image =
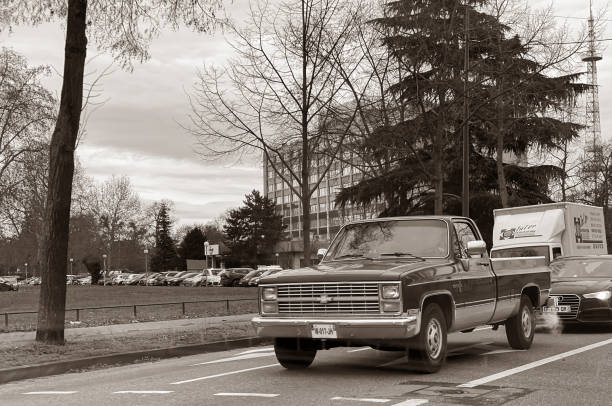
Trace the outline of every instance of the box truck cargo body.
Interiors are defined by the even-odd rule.
[[[574,203],[563,202],[547,204],[500,209],[494,210],[493,246],[491,252],[491,258],[545,256],[549,262],[559,256],[594,255],[607,254],[607,248],[604,221],[603,208]]]

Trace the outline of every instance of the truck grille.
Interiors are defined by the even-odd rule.
[[[316,313],[351,314],[380,314],[379,289],[378,283],[318,283],[316,284],[290,284],[277,286],[279,313],[311,314]]]
[[[558,313],[557,316],[562,320],[567,320],[576,319],[580,305],[580,297],[576,295],[572,294],[551,294],[550,297],[559,297],[558,305],[570,305],[571,313]]]

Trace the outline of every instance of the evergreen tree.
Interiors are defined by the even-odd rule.
[[[178,248],[178,254],[180,258],[180,265],[182,269],[186,269],[186,259],[202,260],[205,259],[204,246],[206,239],[205,235],[199,227],[194,227],[186,233]]]
[[[170,234],[171,224],[169,213],[169,209],[166,203],[162,203],[156,217],[155,240],[155,248],[151,260],[151,267],[152,271],[157,272],[167,271],[176,267],[177,261],[177,256],[175,244]]]
[[[229,211],[224,229],[227,239],[227,244],[231,251],[232,260],[253,266],[265,262],[266,258],[270,260],[275,245],[280,239],[283,228],[281,215],[275,212],[275,205],[273,201],[261,195],[259,191],[255,190],[245,196],[244,206]]]

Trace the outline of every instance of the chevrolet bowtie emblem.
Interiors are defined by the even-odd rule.
[[[321,297],[320,295],[319,302],[322,304],[326,304],[332,301],[334,299],[331,297],[326,295],[322,295]]]

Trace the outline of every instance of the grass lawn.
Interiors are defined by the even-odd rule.
[[[137,307],[135,316],[133,307],[113,309],[85,310],[79,312],[79,323],[75,323],[77,314],[74,310],[66,313],[66,327],[80,327],[109,324],[127,323],[134,320],[142,321],[165,320],[186,317],[198,317],[218,315],[253,313],[257,311],[257,289],[251,288],[219,287],[112,286],[67,286],[67,309],[124,305],[128,306],[154,304],[158,303],[162,305]],[[8,312],[37,311],[40,288],[36,286],[23,287],[17,292],[0,292],[0,313]],[[36,324],[36,314],[9,315],[9,325],[5,326],[5,320],[0,319],[0,331],[33,330]],[[216,303],[186,303],[184,310],[182,304],[164,305],[164,303],[191,302],[200,300],[224,300]],[[234,302],[230,300],[247,298],[254,300]],[[229,308],[226,299],[230,299]]]
[[[253,328],[250,322],[244,322],[212,327],[201,331],[174,331],[169,333],[157,334],[152,333],[136,336],[116,337],[93,339],[87,341],[69,342],[64,346],[45,345],[37,343],[18,347],[0,347],[0,368],[5,368],[57,361],[64,361],[88,357],[118,353],[171,347],[180,345],[197,344],[248,337],[252,337],[254,333]]]

